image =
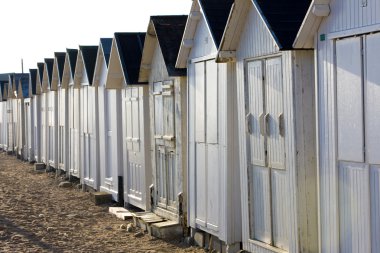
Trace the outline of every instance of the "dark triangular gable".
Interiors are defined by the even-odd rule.
[[[103,49],[104,56],[106,63],[107,67],[108,67],[112,44],[112,38],[101,38],[100,41],[101,45]]]
[[[46,65],[48,77],[48,80],[49,88],[51,88],[52,76],[53,69],[54,63],[54,59],[52,58],[48,58],[44,59]]]
[[[268,27],[277,41],[281,50],[292,49],[293,43],[295,39],[308,10],[312,0],[251,0],[255,3]]]
[[[169,76],[186,76],[188,70],[175,68],[177,58],[183,35],[187,20],[187,15],[183,15],[179,16],[152,16],[151,20],[153,23],[156,33],[157,38],[162,52],[167,69]]]
[[[78,53],[78,50],[76,49],[66,49],[69,59],[69,63],[72,77],[70,78],[74,79],[75,70],[76,66],[76,62]]]
[[[22,94],[23,98],[28,98],[29,96],[29,74],[15,74],[17,90],[18,93],[19,89],[19,85],[21,85]]]
[[[59,83],[62,83],[62,79],[63,75],[64,65],[66,53],[62,52],[56,52],[55,55],[55,57],[57,61],[57,65],[58,73]]]
[[[36,83],[37,73],[37,69],[29,69],[30,80],[29,83],[29,97],[33,96],[31,95],[35,95],[37,94],[36,91]]]
[[[96,60],[97,56],[98,46],[80,46],[80,49],[82,53],[83,58],[83,62],[86,72],[88,80],[90,85],[92,85],[93,78],[95,69]]]
[[[45,63],[37,63],[37,65],[39,77],[40,84],[42,85],[43,80],[44,64]]]
[[[138,82],[142,53],[143,48],[145,39],[145,33],[115,33],[115,37],[122,67],[125,80],[126,80],[127,84],[131,85],[136,84],[147,84]]]
[[[213,38],[217,48],[219,47],[223,34],[229,15],[232,6],[235,0],[199,0],[201,7],[205,14],[205,18],[211,31],[211,34]],[[265,0],[271,4],[272,0]]]

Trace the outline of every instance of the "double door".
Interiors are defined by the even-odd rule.
[[[380,61],[380,33],[364,35],[335,40],[336,64],[336,114],[338,175],[338,201],[337,205],[340,236],[340,251],[345,253],[354,252],[379,252],[380,224],[379,216],[380,210],[380,158],[379,154],[380,144],[380,136],[379,132],[380,124]]]
[[[285,131],[284,126],[283,89],[282,64],[280,56],[272,58],[250,61],[246,62],[245,70],[245,74],[246,135],[249,200],[250,239],[262,242],[272,246],[286,250],[288,249],[288,222],[286,200],[286,180],[284,142]]]
[[[154,124],[155,164],[156,206],[177,213],[177,203],[178,171],[176,149],[175,126],[175,106],[174,81],[165,81],[163,82],[154,82],[153,87],[154,113]]]

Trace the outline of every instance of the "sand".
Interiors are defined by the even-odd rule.
[[[152,252],[205,252],[201,249],[187,244],[183,240],[165,241],[151,237],[145,233],[139,237],[135,237],[140,231],[137,227],[131,232],[121,228],[122,223],[126,226],[133,221],[123,221],[108,213],[108,206],[96,206],[91,202],[89,193],[83,192],[75,187],[65,188],[59,188],[58,184],[64,179],[57,177],[54,173],[36,172],[31,164],[18,160],[13,156],[9,156],[4,153],[0,153],[0,252]]]

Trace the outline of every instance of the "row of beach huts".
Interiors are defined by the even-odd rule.
[[[41,163],[79,179],[83,185],[97,191],[110,193],[115,201],[149,211],[189,229],[191,237],[201,233],[221,252],[235,252],[242,250],[259,253],[307,252],[380,253],[380,32],[380,0],[194,0],[188,16],[151,16],[146,33],[115,33],[113,38],[102,38],[97,46],[86,46],[55,53],[52,58],[46,58],[27,74],[1,74],[0,131],[0,148],[31,162]]]

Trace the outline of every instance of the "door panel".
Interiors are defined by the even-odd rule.
[[[218,66],[214,61],[206,61],[206,83],[205,87],[206,91],[206,124],[207,128],[206,133],[206,142],[210,144],[214,144],[218,143]]]
[[[196,214],[196,223],[202,226],[206,226],[207,215],[206,211],[207,205],[207,195],[206,186],[207,181],[206,160],[206,145],[203,143],[197,143],[195,147],[196,149],[196,153],[195,157],[196,161]]]
[[[361,49],[361,38],[351,38],[337,41],[336,46],[337,81],[337,114],[338,148],[338,159],[342,160],[360,162],[364,162],[364,156],[363,152],[364,148],[363,127],[363,97],[362,74]]]
[[[200,143],[205,141],[205,105],[205,62],[195,63],[195,120],[195,141]]]
[[[252,182],[249,187],[250,205],[250,216],[251,238],[260,241],[270,244],[272,243],[271,206],[270,203],[270,198],[271,193],[270,186],[270,170],[265,167],[255,166],[251,166],[249,172],[249,177]]]
[[[283,103],[282,80],[281,57],[266,60],[266,112],[268,116],[266,122],[268,124],[267,129],[268,155],[268,166],[272,168],[280,169],[284,169],[284,139],[280,129],[282,124],[283,128]]]
[[[207,194],[207,227],[215,231],[218,231],[219,223],[219,192],[220,192],[219,187],[220,183],[219,180],[215,180],[215,178],[219,173],[220,168],[219,167],[220,158],[219,155],[219,146],[216,144],[208,144],[206,153],[207,155],[207,173],[206,177],[207,181],[206,180]]]
[[[380,34],[375,34],[373,35],[366,36],[366,71],[367,69],[366,76],[365,115],[366,137],[365,141],[366,151],[366,159],[368,163],[373,164],[380,164],[380,157],[379,153],[380,147],[380,116],[380,68]]]
[[[247,89],[248,103],[248,107],[246,111],[247,128],[246,131],[248,135],[249,143],[250,154],[249,159],[251,159],[250,163],[254,165],[265,166],[266,164],[266,159],[264,141],[265,141],[264,122],[264,99],[263,78],[262,61],[252,61],[247,64],[247,79],[248,85]]]

